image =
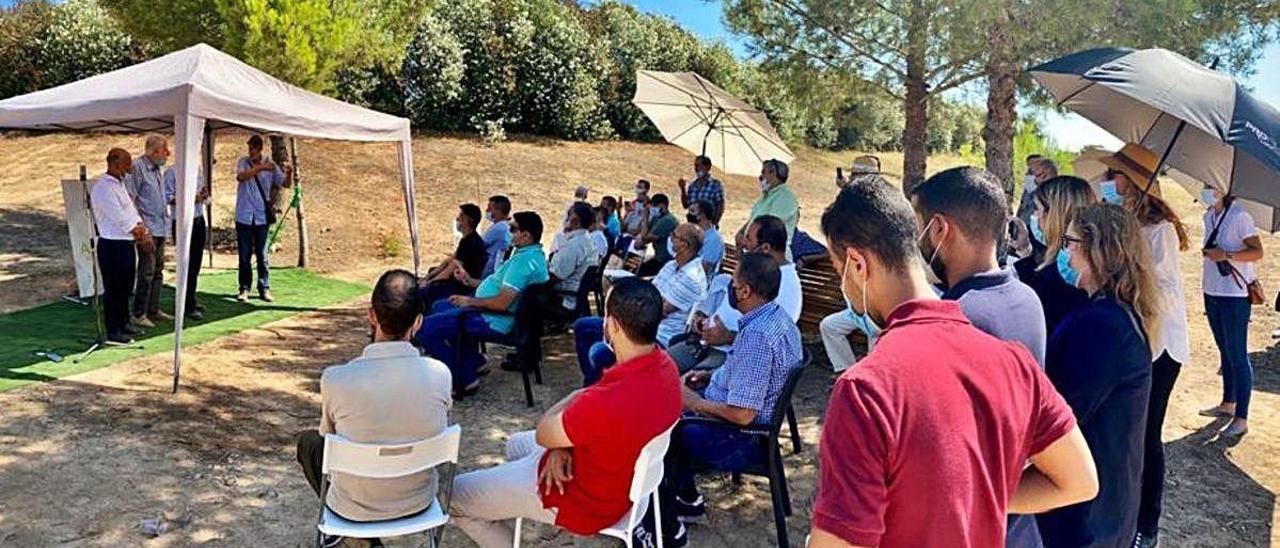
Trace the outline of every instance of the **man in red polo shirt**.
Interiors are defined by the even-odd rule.
[[[848,184],[822,216],[822,228],[853,313],[882,328],[875,349],[837,379],[830,399],[821,440],[819,485],[812,518],[811,546],[1003,547],[1007,512],[1035,513],[1091,499],[1097,493],[1097,477],[1090,454],[1071,411],[1023,346],[994,339],[971,325],[957,302],[937,300],[927,280],[917,243],[918,233],[914,213],[900,191],[881,180],[863,177]]]
[[[506,548],[513,544],[512,520],[518,517],[552,523],[578,535],[593,535],[620,520],[631,507],[629,492],[635,464],[642,447],[676,423],[681,410],[681,390],[676,365],[655,343],[663,305],[662,297],[650,282],[631,277],[613,285],[606,300],[605,339],[617,357],[617,363],[606,370],[599,382],[574,392],[545,412],[535,431],[516,434],[507,441],[507,464],[458,476],[453,489],[452,512],[458,526],[482,548]]]

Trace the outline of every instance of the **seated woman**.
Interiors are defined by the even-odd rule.
[[[1069,310],[1047,343],[1046,374],[1074,412],[1096,464],[1100,488],[1096,499],[1039,515],[1037,521],[1044,544],[1048,548],[1090,546],[1131,546],[1136,534],[1143,463],[1143,444],[1151,380],[1152,330],[1158,330],[1161,304],[1145,238],[1135,218],[1121,207],[1109,204],[1094,204],[1076,210],[1062,238],[1062,251],[1067,258],[1055,267],[1067,283],[1086,292],[1088,301]]]

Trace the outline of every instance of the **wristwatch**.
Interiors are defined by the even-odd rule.
[[[1233,260],[1233,253],[1231,252],[1225,252],[1225,256],[1226,260]]]

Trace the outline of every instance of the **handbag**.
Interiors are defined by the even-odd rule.
[[[264,191],[263,191],[256,173],[254,176],[254,185],[263,201],[266,223],[269,226],[274,225],[278,219],[272,202]]]
[[[1251,305],[1263,305],[1266,301],[1265,290],[1260,279],[1249,281],[1245,279],[1242,273],[1228,260],[1214,262],[1219,274],[1225,277],[1231,277],[1238,287],[1246,288]],[[1216,248],[1216,240],[1222,223],[1227,215],[1230,206],[1228,206],[1216,223],[1205,244],[1204,249]],[[1277,296],[1276,310],[1280,310],[1280,295]]]

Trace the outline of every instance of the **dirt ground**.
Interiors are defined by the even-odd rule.
[[[295,434],[318,424],[318,376],[323,367],[350,359],[363,345],[362,302],[357,302],[301,315],[186,350],[183,390],[169,395],[169,360],[165,354],[131,360],[78,376],[0,394],[0,546],[306,546],[318,506],[293,459]],[[1256,307],[1250,347],[1256,374],[1251,434],[1234,448],[1215,438],[1216,422],[1196,416],[1196,410],[1217,401],[1216,352],[1201,312],[1198,255],[1189,251],[1182,258],[1190,314],[1193,360],[1183,368],[1165,426],[1170,472],[1162,540],[1165,546],[1271,546],[1280,478],[1276,463],[1280,354],[1269,335],[1280,323],[1269,307]],[[536,209],[554,224],[577,183],[589,184],[594,194],[626,192],[640,176],[655,182],[656,191],[675,192],[674,179],[689,172],[690,156],[670,146],[623,143],[581,144],[526,138],[487,148],[470,138],[432,135],[414,143],[424,265],[450,250],[449,224],[459,201],[481,201],[490,194],[507,193],[519,209]],[[0,174],[0,312],[45,303],[70,290],[73,279],[57,178],[73,177],[80,162],[99,172],[106,147],[119,143],[136,150],[142,142],[136,137],[0,136],[0,156],[10,168]],[[313,268],[342,278],[369,282],[386,267],[412,265],[391,146],[300,141]],[[463,426],[462,469],[467,470],[497,464],[507,435],[533,426],[539,413],[580,382],[567,337],[549,339],[544,384],[535,388],[536,409],[524,408],[517,375],[495,370],[478,396],[457,404],[453,418]],[[712,508],[707,522],[690,529],[695,546],[769,546],[775,543],[766,484],[749,479],[737,488],[721,477],[703,482]],[[808,369],[795,398],[805,449],[785,459],[796,509],[788,528],[794,544],[805,538],[814,487],[816,442],[833,374],[823,361]],[[804,206],[803,225],[812,230],[833,191],[831,175],[837,162],[848,163],[853,155],[801,151],[791,176]],[[215,238],[227,242],[233,201],[230,167],[242,150],[243,135],[221,138],[215,182]],[[755,191],[753,177],[728,177],[729,206],[725,225],[737,228]],[[527,544],[547,546],[602,545],[531,525],[526,531]],[[1198,242],[1202,230],[1198,208],[1181,190],[1165,190]],[[294,262],[292,219],[273,260],[279,265]],[[151,540],[138,531],[140,521],[162,517],[167,531]],[[1259,269],[1269,290],[1280,288],[1273,258]],[[458,531],[449,530],[445,545],[469,545]],[[929,167],[939,169],[959,162],[954,158],[936,158]],[[232,267],[233,258],[224,253],[215,258],[215,267]],[[410,537],[393,546],[423,546],[422,537]],[[885,154],[885,166],[900,166],[900,158]],[[1267,236],[1268,250],[1280,250],[1280,240]]]

